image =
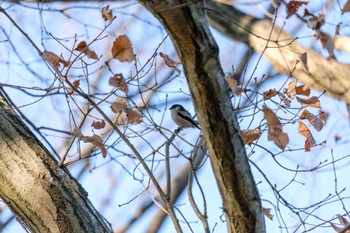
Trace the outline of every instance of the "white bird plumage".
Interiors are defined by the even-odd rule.
[[[171,116],[175,123],[181,128],[191,128],[195,127],[199,129],[201,129],[200,128],[197,122],[193,119],[191,115],[183,106],[178,104],[174,104],[169,108],[171,112]]]

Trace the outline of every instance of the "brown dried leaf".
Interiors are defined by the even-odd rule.
[[[327,121],[329,114],[323,111],[321,111],[319,115],[319,119],[325,124],[326,120]]]
[[[100,120],[102,121],[97,121],[95,122],[94,120],[91,126],[96,129],[101,129],[105,127],[105,125],[106,125],[104,120]]]
[[[245,130],[241,130],[242,137],[243,139],[243,143],[248,145],[250,146],[253,142],[254,141],[258,139],[259,138],[260,138],[261,131],[257,129],[243,129]]]
[[[268,131],[268,141],[272,141],[282,150],[284,150],[288,144],[289,142],[289,138],[288,134],[283,132],[280,130],[276,130],[273,132]]]
[[[98,60],[98,56],[97,55],[94,51],[89,48],[86,41],[81,41],[74,50],[79,51],[87,55],[87,57],[93,59]]]
[[[300,6],[305,5],[306,5],[309,3],[305,1],[299,1],[291,0],[287,5],[287,9],[286,7],[287,13],[287,18],[295,14]]]
[[[305,110],[301,113],[300,118],[303,119],[307,119],[318,132],[322,130],[324,124],[323,123],[321,119],[320,119],[316,116],[310,112],[306,109],[303,109]]]
[[[304,98],[296,97],[297,100],[302,106],[307,107],[321,108],[321,107],[318,97],[314,96],[309,98]]]
[[[264,113],[264,117],[267,123],[268,131],[268,140],[270,141],[274,141],[274,142],[280,149],[284,150],[286,146],[287,146],[289,142],[289,138],[287,134],[282,131],[282,126],[278,118],[274,112],[268,108],[264,106],[262,110]]]
[[[305,151],[310,151],[310,148],[314,146],[316,143],[316,142],[307,126],[304,123],[300,122],[299,121],[298,131],[300,134],[306,138],[305,145]]]
[[[130,124],[138,124],[142,122],[142,120],[143,116],[139,113],[131,109],[125,108],[124,110],[126,113],[129,125]]]
[[[268,107],[264,106],[262,109],[263,113],[264,113],[264,117],[267,123],[267,126],[270,132],[270,130],[275,130],[277,129],[282,130],[282,126],[278,118],[274,112],[270,109]]]
[[[300,85],[302,86],[297,86],[295,90],[296,94],[299,95],[309,96],[311,91],[310,88],[304,85]]]
[[[303,67],[306,73],[310,76],[311,74],[309,70],[309,68],[307,62],[307,53],[306,52],[302,54],[301,54],[300,58],[302,62]]]
[[[109,7],[111,6],[109,5],[105,6],[101,9],[102,18],[106,21],[108,20],[109,24],[111,24],[113,20],[113,13],[110,11],[108,11]]]
[[[70,63],[71,62],[66,61],[55,54],[51,52],[45,51],[41,54],[41,56],[42,58],[50,64],[50,66],[56,70],[59,68],[60,63],[61,63],[66,67],[68,67]]]
[[[266,100],[271,98],[277,94],[277,93],[276,89],[270,89],[270,90],[263,92],[264,99]]]
[[[297,81],[295,80],[291,81],[288,85],[288,88],[284,88],[283,92],[290,98],[293,99],[296,94],[296,85]]]
[[[72,85],[77,89],[80,85],[80,79],[73,81]],[[72,95],[74,93],[74,89],[70,88],[69,89],[66,95],[69,96],[67,95]]]
[[[348,220],[339,214],[337,214],[337,218],[338,218],[340,224],[344,226],[347,226],[349,224]]]
[[[331,227],[337,232],[338,232],[338,233],[342,231],[342,228],[341,227],[337,227],[335,224],[331,223],[330,222]]]
[[[168,67],[173,68],[178,72],[179,75],[181,72],[181,70],[176,67],[179,63],[180,64],[182,63],[178,61],[175,61],[168,56],[168,55],[161,52],[159,54],[164,60],[164,61]]]
[[[271,213],[271,208],[263,208],[264,215],[270,219],[272,222],[273,218],[273,215]]]
[[[306,139],[305,142],[304,146],[305,152],[310,152],[311,148],[315,145],[308,139]]]
[[[107,154],[107,151],[103,144],[103,140],[98,135],[94,134],[93,136],[85,136],[81,138],[82,141],[86,143],[91,143],[96,146],[100,149],[103,157],[105,158]]]
[[[131,42],[126,35],[122,35],[118,37],[117,37],[114,42],[111,50],[113,58],[114,58],[120,61],[121,62],[130,62],[136,59],[134,55],[132,46]]]
[[[128,93],[128,86],[124,78],[122,73],[118,73],[120,74],[115,74],[114,76],[109,79],[109,85],[113,86],[126,93]]]
[[[230,88],[233,93],[235,93],[237,86],[237,81],[231,73],[228,73],[226,77],[226,79]]]
[[[325,47],[329,54],[329,57],[334,58],[334,42],[332,38],[330,36],[326,35],[327,36],[323,35],[320,35],[320,40],[324,49]]]
[[[350,11],[350,0],[348,0],[345,4],[342,10],[342,14],[343,14]]]
[[[105,158],[107,154],[107,151],[103,144],[103,140],[99,136],[95,134],[92,136],[84,136],[81,132],[80,128],[77,127],[73,129],[73,135],[77,136],[79,139],[86,143],[91,143],[96,146],[100,149],[103,157]]]
[[[115,113],[119,113],[125,109],[127,108],[126,105],[126,99],[120,97],[118,98],[117,98],[115,102],[112,103],[110,107],[113,112]]]
[[[306,125],[304,123],[300,122],[299,121],[298,131],[300,134],[306,138],[312,137],[312,135],[310,131]]]

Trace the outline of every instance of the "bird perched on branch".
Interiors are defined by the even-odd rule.
[[[198,122],[194,120],[189,112],[182,106],[178,104],[174,104],[169,108],[171,112],[171,116],[174,121],[179,127],[179,129],[186,128],[192,128],[197,127],[195,128],[201,129],[198,124]]]

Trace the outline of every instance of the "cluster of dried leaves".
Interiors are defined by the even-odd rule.
[[[321,13],[321,14],[317,15],[312,13],[306,8],[305,7],[302,17],[307,19],[307,26],[315,31],[317,36],[321,43],[324,49],[325,48],[329,54],[329,58],[331,59],[335,58],[334,53],[334,37],[321,32],[321,28],[325,23],[325,15]],[[293,0],[288,3],[286,7],[287,15],[288,18],[296,14],[299,8],[304,5],[306,6],[309,3],[306,1],[299,1]],[[343,10],[342,8],[342,13],[350,12],[350,0],[344,4]],[[339,29],[340,29],[339,25],[337,25],[335,35],[339,35]]]
[[[126,103],[127,102],[125,98],[117,98],[117,100],[111,104],[111,108],[112,112],[116,113],[116,124],[120,125],[135,124],[140,124],[142,121],[142,116],[139,112],[129,108]],[[111,50],[112,58],[113,58],[121,62],[131,62],[136,60],[136,58],[133,50],[133,46],[129,38],[125,35],[119,35],[114,41]],[[64,68],[68,67],[78,59],[71,61],[66,61],[63,56],[59,56],[54,53],[48,51],[44,51],[41,56],[54,70],[58,75],[62,81],[66,81],[66,77],[63,76],[60,69],[61,64]],[[73,56],[73,58],[76,58],[85,56],[94,60],[99,60],[100,58],[94,50],[89,47],[94,41],[89,43],[85,41],[80,41],[73,50],[81,53]],[[105,157],[107,152],[103,145],[102,140],[99,136],[95,134],[92,136],[84,136],[79,129],[75,129],[73,134],[83,141],[94,144],[101,149],[103,157]],[[109,85],[110,85],[127,94],[129,90],[127,81],[125,79],[122,73],[118,73],[109,78]],[[159,55],[164,61],[167,66],[174,69],[179,73],[182,72],[177,67],[181,62],[173,60],[167,54],[160,52]],[[109,9],[109,5],[102,8],[101,13],[103,19],[108,22],[108,25],[112,23],[115,18]],[[66,96],[72,96],[80,86],[80,79],[73,81],[71,86],[67,90]],[[95,129],[101,129],[105,127],[105,122],[101,121],[95,122],[95,120],[91,126]]]
[[[306,138],[304,147],[305,151],[309,151],[316,143],[316,142],[310,130],[306,124],[301,121],[304,120],[308,121],[317,132],[321,131],[328,115],[322,112],[316,116],[305,108],[322,108],[319,99],[315,96],[309,97],[311,92],[307,86],[303,85],[297,86],[297,81],[293,80],[288,85],[288,87],[283,89],[283,94],[275,89],[271,89],[262,93],[265,101],[277,96],[278,96],[281,102],[281,108],[290,107],[291,101],[295,98],[304,110],[302,112],[299,117],[300,121],[298,127],[298,131],[302,136]],[[272,141],[281,149],[284,151],[289,142],[289,138],[287,133],[283,132],[283,127],[276,113],[266,106],[262,106],[262,110],[266,122],[268,134],[267,137],[268,141]],[[244,129],[241,131],[244,143],[245,144],[250,145],[261,136],[261,131],[259,127],[258,129]],[[232,91],[236,93],[238,88],[236,82],[230,73],[227,77],[227,81]],[[302,98],[296,95],[303,95],[309,98]]]

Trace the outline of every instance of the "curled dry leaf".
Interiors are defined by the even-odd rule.
[[[95,122],[94,120],[91,126],[96,129],[101,129],[105,127],[105,125],[106,125],[104,120],[100,120],[102,121],[97,121]]]
[[[181,73],[181,69],[180,71],[176,66],[182,63],[178,61],[175,61],[168,56],[168,55],[161,52],[158,54],[163,58],[166,65],[171,68],[174,68],[178,73],[179,74]]]
[[[270,219],[272,222],[273,218],[273,215],[271,213],[271,208],[263,208],[264,215]]]
[[[314,96],[309,98],[304,98],[296,97],[297,100],[302,106],[307,107],[321,108],[320,102],[318,98],[319,97]]]
[[[329,54],[329,58],[334,58],[334,42],[332,38],[330,36],[326,35],[320,35],[320,40],[324,49],[325,47],[326,49]]]
[[[55,54],[51,52],[47,51],[44,51],[41,55],[42,58],[49,63],[49,64],[55,71],[58,70],[60,63],[64,65],[62,66],[68,67],[70,63],[67,61],[66,61]]]
[[[75,49],[77,51],[84,53],[88,58],[98,60],[98,56],[97,55],[94,51],[89,48],[86,41],[81,41],[77,46]]]
[[[142,121],[143,116],[139,113],[134,110],[126,108],[124,110],[126,113],[129,125],[130,124],[140,124]]]
[[[291,0],[287,5],[286,9],[287,11],[287,18],[288,18],[293,15],[296,14],[297,11],[299,7],[303,5],[307,5],[309,3],[305,1],[299,1]]]
[[[301,113],[300,118],[301,119],[307,119],[311,124],[318,132],[322,130],[324,124],[323,123],[321,119],[320,119],[316,116],[310,112],[306,109],[303,109],[305,110]]]
[[[295,89],[296,94],[299,95],[309,96],[311,91],[310,88],[304,85],[300,85],[302,86],[297,86]]]
[[[128,86],[122,74],[120,72],[119,74],[115,74],[114,76],[109,79],[109,85],[113,86],[126,93],[128,93]]]
[[[104,6],[101,10],[102,17],[106,22],[107,20],[109,24],[111,24],[113,20],[113,13],[110,11],[109,10],[110,5],[106,5],[108,6]]]
[[[248,145],[250,146],[253,142],[254,141],[258,139],[259,138],[260,138],[261,131],[257,129],[243,129],[245,130],[241,130],[242,137],[243,139],[243,143]]]
[[[338,233],[342,231],[342,228],[335,225],[336,224],[330,223],[331,227],[337,232],[338,232]],[[346,233],[348,233],[347,231]]]
[[[343,14],[350,11],[350,0],[348,0],[345,4],[342,10],[342,14]]]
[[[340,224],[344,226],[347,226],[349,224],[348,220],[341,215],[339,214],[337,214],[337,218],[338,218]]]
[[[229,86],[229,87],[233,93],[235,93],[237,86],[237,81],[231,73],[228,73],[226,77],[227,82]]]
[[[309,72],[309,68],[307,62],[307,54],[305,51],[304,53],[300,55],[300,58],[302,62],[303,67],[307,74],[310,76],[312,74]]]
[[[300,122],[299,121],[298,131],[300,134],[306,138],[305,145],[305,151],[310,151],[311,147],[313,147],[316,143],[316,142],[307,126],[304,123]]]
[[[122,35],[118,37],[117,37],[114,42],[111,50],[113,58],[114,58],[122,62],[130,62],[134,60],[135,58],[133,51],[133,48],[131,42],[127,36],[126,35]]]
[[[80,79],[73,81],[72,85],[77,89],[78,87],[79,89],[80,83]],[[69,96],[67,95],[72,95],[74,93],[74,89],[70,88],[69,89],[66,95]]]
[[[288,85],[288,88],[284,88],[283,92],[290,98],[293,99],[296,94],[296,85],[297,81],[295,80],[291,81]]]
[[[276,89],[270,89],[270,90],[263,92],[264,99],[266,100],[271,98],[277,94],[277,93]]]
[[[79,140],[81,140],[86,143],[91,143],[96,146],[100,149],[103,157],[105,158],[107,154],[107,151],[103,144],[103,140],[99,136],[95,134],[92,136],[85,136],[82,134],[80,129],[76,127],[76,128],[73,129],[73,134],[79,138]]]
[[[289,142],[289,138],[287,134],[282,131],[282,126],[278,118],[274,112],[268,108],[264,106],[262,110],[264,113],[264,117],[267,123],[268,131],[268,141],[274,141],[274,142],[280,149],[284,150],[286,146],[287,146]]]
[[[110,107],[112,111],[112,112],[116,113],[120,113],[122,111],[126,108],[127,108],[126,105],[126,99],[124,98],[118,97],[120,98],[117,98],[115,102],[112,103]]]

